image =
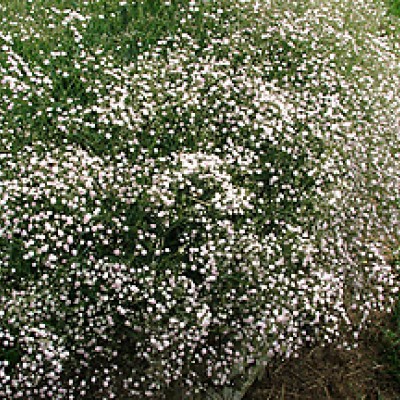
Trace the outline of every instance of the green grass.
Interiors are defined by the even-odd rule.
[[[391,0],[389,3],[389,9],[392,14],[396,16],[400,17],[400,0]]]
[[[393,313],[392,320],[392,327],[388,329],[385,333],[386,338],[387,342],[387,358],[390,365],[390,372],[392,373],[395,380],[400,383],[400,297],[398,303]],[[390,5],[390,11],[394,16],[400,17],[400,0],[391,0]],[[400,266],[400,261],[398,261],[398,262]]]
[[[400,383],[400,296],[398,302],[393,312],[390,323],[390,326],[383,330],[384,336],[384,343],[385,353],[384,358],[387,364],[388,368],[388,372],[392,375],[394,380]],[[396,17],[400,17],[400,0],[390,0],[388,4],[389,12]],[[400,264],[400,260],[396,262]]]
[[[59,2],[52,0],[45,0],[35,1],[34,6],[26,2],[15,0],[6,3],[8,19],[20,20],[25,29],[33,28],[40,31],[40,37],[35,43],[29,42],[24,47],[29,48],[33,51],[39,48],[48,47],[58,47],[58,37],[54,35],[59,33],[63,43],[68,43],[68,28],[59,24],[56,30],[48,25],[49,20],[45,18],[41,20],[30,18],[39,7],[44,9],[54,7],[64,9],[69,8],[73,13],[76,9],[83,15],[89,15],[96,16],[88,22],[82,31],[82,41],[86,46],[95,48],[100,46],[106,50],[124,48],[126,57],[136,55],[150,44],[154,44],[162,36],[175,33],[180,9],[187,6],[188,0],[172,0],[168,7],[163,0],[157,0],[141,2],[125,2],[131,4],[120,5],[121,1],[114,0],[106,1],[87,2],[80,0]],[[52,23],[56,25],[64,19],[66,15],[62,13],[52,17]],[[19,26],[15,25],[15,32],[19,31]]]
[[[384,331],[385,343],[385,357],[387,361],[388,365],[388,372],[392,375],[394,380],[400,384],[400,301],[399,301],[393,313],[391,321],[391,326]]]

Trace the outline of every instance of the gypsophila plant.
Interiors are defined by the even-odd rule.
[[[257,1],[253,0],[127,1],[10,1],[0,5],[0,393],[2,399],[120,399],[169,398],[177,387],[187,396],[234,384],[250,366],[277,357],[296,356],[302,348],[317,342],[351,346],[376,311],[391,310],[398,292],[398,271],[389,256],[399,243],[400,153],[400,45],[395,33],[399,27],[376,0]]]

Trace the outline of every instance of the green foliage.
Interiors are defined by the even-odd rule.
[[[389,5],[389,9],[392,14],[396,16],[400,17],[400,1],[398,0],[390,0]]]
[[[392,322],[393,326],[392,328],[385,331],[386,355],[387,361],[389,365],[388,371],[393,375],[393,379],[400,383],[400,306],[398,305],[394,313]]]

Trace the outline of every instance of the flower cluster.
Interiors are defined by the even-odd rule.
[[[400,142],[400,45],[393,36],[394,24],[375,0],[260,2],[252,0],[208,1],[75,1],[68,7],[46,0],[0,7],[0,101],[0,397],[10,399],[169,398],[178,389],[189,395],[237,383],[251,365],[279,357],[296,356],[302,347],[318,342],[350,346],[375,312],[390,310],[398,290],[398,274],[389,257],[399,243]],[[149,30],[142,20],[146,14],[160,29]],[[162,20],[173,26],[170,30],[163,29]]]

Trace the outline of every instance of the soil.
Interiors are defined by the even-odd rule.
[[[383,329],[391,324],[388,317],[384,317],[361,336],[358,348],[351,350],[339,349],[332,345],[316,347],[303,353],[297,358],[274,365],[267,369],[262,379],[255,382],[242,400],[359,400],[400,400],[400,376],[391,373],[385,352],[386,348]]]

